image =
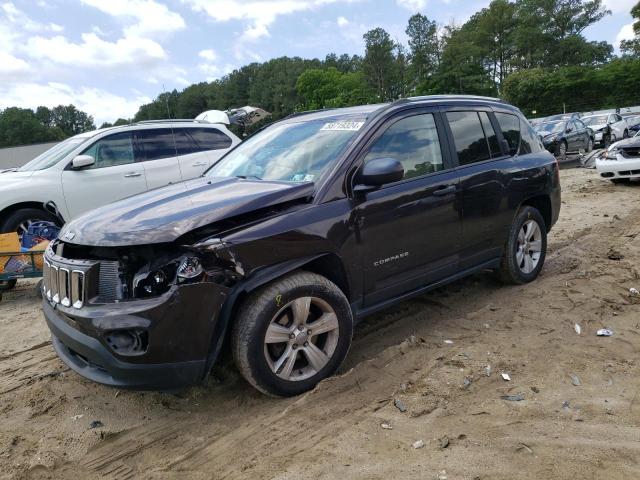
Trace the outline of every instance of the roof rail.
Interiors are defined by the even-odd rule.
[[[501,103],[507,103],[502,99],[494,97],[472,95],[458,94],[450,94],[448,95],[431,95],[410,97],[406,99],[406,100],[410,102],[414,101],[433,100],[478,100],[491,101]],[[398,101],[405,100],[404,98]]]
[[[202,120],[190,119],[160,119],[156,120],[147,120],[135,122],[129,125],[143,125],[147,124],[166,123],[195,123],[208,124],[212,122]]]

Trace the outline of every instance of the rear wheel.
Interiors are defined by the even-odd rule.
[[[7,291],[12,289],[16,287],[17,282],[16,278],[11,280],[5,281],[0,281],[0,292],[3,291]]]
[[[544,265],[547,243],[547,231],[543,217],[535,207],[525,206],[518,211],[512,224],[504,250],[499,273],[501,280],[506,283],[515,284],[523,284],[533,281],[538,275]]]
[[[240,307],[232,336],[232,349],[236,365],[246,380],[257,389],[269,395],[286,396],[298,395],[312,388],[323,379],[333,374],[345,358],[351,342],[353,323],[350,305],[341,290],[326,278],[309,272],[298,272],[285,277],[253,293]]]

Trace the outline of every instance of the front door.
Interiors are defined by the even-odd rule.
[[[363,270],[365,290],[364,305],[368,307],[427,285],[454,274],[458,267],[458,255],[461,233],[461,216],[455,201],[458,184],[457,176],[452,169],[446,146],[444,129],[440,115],[436,110],[411,110],[391,119],[371,141],[363,156],[363,163],[378,158],[392,158],[401,162],[404,168],[403,180],[356,197],[356,235],[362,250]]]
[[[135,161],[136,157],[133,139],[131,132],[122,132],[107,136],[98,140],[81,154],[94,156],[95,164],[90,167],[79,170],[74,170],[69,167],[62,172],[62,185],[65,199],[70,216],[69,220],[87,211],[135,194],[142,193],[147,190],[145,171],[141,163]]]

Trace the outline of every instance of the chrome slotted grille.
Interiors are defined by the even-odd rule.
[[[81,270],[72,270],[68,268],[56,265],[46,259],[43,265],[43,292],[47,299],[55,303],[58,303],[66,307],[82,308],[85,302],[85,298],[86,292],[85,287],[86,283],[85,280],[86,272]]]

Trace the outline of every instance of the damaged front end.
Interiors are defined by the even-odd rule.
[[[159,389],[172,388],[197,383],[203,379],[210,365],[212,346],[220,343],[214,336],[222,307],[231,289],[242,277],[242,269],[236,261],[228,245],[218,240],[212,240],[196,247],[165,244],[118,247],[82,246],[57,240],[53,242],[45,254],[43,295],[45,316],[53,335],[54,346],[62,359],[79,374],[100,383],[121,387]]]

